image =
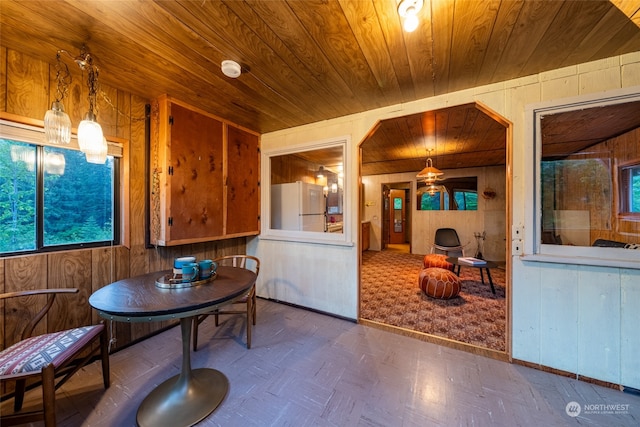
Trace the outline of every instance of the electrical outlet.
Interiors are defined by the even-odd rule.
[[[518,225],[513,225],[512,228],[512,237],[511,235],[512,240],[519,239],[523,239],[524,229],[524,227],[520,224]]]
[[[512,240],[512,255],[516,256],[520,256],[523,255],[523,243],[522,239],[516,239]]]

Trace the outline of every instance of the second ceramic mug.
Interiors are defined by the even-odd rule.
[[[211,260],[202,260],[198,262],[199,268],[200,279],[205,279],[210,277],[216,272],[217,268],[217,263]]]
[[[183,263],[181,268],[182,276],[182,282],[190,282],[198,278],[199,267],[197,263],[193,262],[189,262],[187,263]]]

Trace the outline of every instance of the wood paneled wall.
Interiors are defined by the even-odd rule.
[[[127,232],[123,239],[124,245],[102,248],[0,258],[0,293],[25,289],[75,287],[81,289],[78,294],[59,296],[47,319],[43,320],[38,332],[53,331],[100,321],[97,314],[87,303],[92,292],[114,281],[154,271],[171,268],[173,257],[189,254],[201,258],[213,258],[224,255],[246,252],[246,239],[241,238],[167,248],[147,248],[145,242],[145,121],[145,107],[150,101],[102,84],[103,96],[99,96],[97,118],[107,137],[118,137],[126,140],[122,164],[123,176],[128,185],[123,188],[124,206],[129,206],[123,214]],[[51,58],[32,58],[5,46],[0,46],[0,111],[41,121],[55,96],[55,52],[51,52]],[[0,345],[3,349],[16,342],[21,331],[19,325],[32,316],[35,299],[20,303],[12,299],[0,304]],[[87,89],[80,73],[69,64],[73,80],[63,104],[74,126],[78,125],[84,113],[88,110]],[[116,340],[112,348],[119,348],[169,325],[169,323],[114,323],[112,333]]]
[[[640,161],[640,128],[601,143],[589,148],[585,154],[577,154],[569,158],[573,159],[592,158],[596,156],[610,161],[611,187],[606,183],[599,180],[585,181],[582,174],[576,175],[566,170],[562,177],[565,188],[572,188],[571,193],[561,192],[557,193],[559,209],[568,209],[588,211],[590,220],[590,242],[600,239],[614,240],[629,243],[640,243],[640,223],[634,218],[626,218],[618,214],[620,204],[619,199],[619,193],[618,166]],[[588,195],[580,199],[575,197],[575,193]],[[602,171],[592,173],[594,177],[600,176]]]
[[[277,184],[294,182],[299,180],[305,182],[315,184],[317,180],[310,171],[319,169],[319,165],[311,163],[304,159],[299,158],[294,155],[283,155],[281,156],[274,156],[270,158],[271,181],[270,182],[271,185]]]

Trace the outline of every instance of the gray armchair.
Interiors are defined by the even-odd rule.
[[[432,252],[437,253],[444,254],[450,257],[460,257],[464,256],[464,246],[461,245],[458,235],[455,229],[451,228],[441,228],[436,230]]]

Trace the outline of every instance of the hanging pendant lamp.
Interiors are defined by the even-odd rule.
[[[101,154],[106,146],[102,129],[100,125],[96,120],[95,110],[98,86],[98,76],[99,72],[98,68],[93,65],[91,56],[86,52],[82,58],[82,63],[88,70],[88,76],[87,83],[89,90],[89,110],[80,124],[78,128],[78,142],[81,150],[86,156],[88,161],[92,163],[104,163],[106,160],[106,151],[103,157]]]
[[[70,80],[70,73],[67,65],[61,62],[60,53],[58,52],[56,57],[57,61],[56,66],[56,82],[57,86],[56,93],[56,99],[52,104],[51,109],[46,112],[44,120],[44,128],[45,138],[48,143],[57,144],[69,144],[71,139],[71,121],[69,116],[64,110],[62,100],[66,94]]]
[[[425,182],[430,181],[428,182],[433,182],[439,177],[445,174],[437,168],[433,167],[431,158],[427,158],[425,168],[419,172],[416,176],[417,178],[425,180]]]

